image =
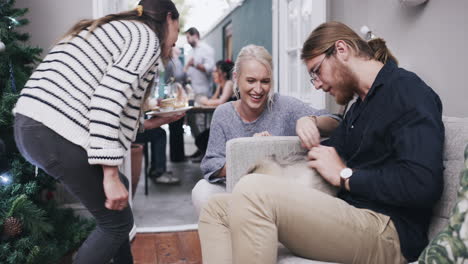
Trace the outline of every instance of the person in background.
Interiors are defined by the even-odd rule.
[[[187,78],[189,79],[195,98],[202,96],[211,96],[211,89],[212,85],[211,74],[215,67],[214,60],[214,51],[212,47],[200,40],[200,32],[194,27],[190,27],[185,33],[188,42],[192,48],[192,55],[185,65],[184,70],[187,74]],[[187,117],[187,124],[190,126],[193,137],[196,138],[203,130],[207,128],[208,124],[205,124],[205,119],[203,114],[189,114]],[[197,151],[191,155],[190,158],[196,158],[202,155],[201,151]]]
[[[210,96],[211,92],[210,90],[211,84],[211,80],[210,76],[215,67],[214,58],[214,49],[204,42],[200,40],[200,36],[199,32],[196,28],[192,27],[185,31],[186,37],[188,42],[192,48],[192,56],[188,60],[184,68],[184,70],[187,74],[191,81],[191,85],[194,91],[195,95],[201,95]]]
[[[433,208],[443,192],[443,163],[444,127],[442,120],[442,104],[438,95],[415,74],[397,66],[397,62],[382,39],[373,39],[368,43],[346,25],[338,22],[327,22],[316,28],[305,41],[301,55],[315,87],[333,95],[338,103],[344,105],[357,94],[357,99],[329,140],[320,144],[307,134],[299,134],[300,139],[309,150],[307,157],[311,168],[315,169],[329,184],[341,188],[337,198],[311,188],[289,182],[284,178],[258,174],[246,175],[237,183],[232,193],[215,196],[204,208],[200,216],[199,231],[204,263],[230,264],[251,263],[266,264],[276,263],[279,241],[294,254],[311,260],[339,263],[400,264],[415,261],[428,242],[427,235]],[[313,120],[298,122],[298,131],[312,124]]]
[[[128,234],[134,226],[133,214],[128,204],[128,182],[118,169],[139,128],[152,129],[176,120],[183,116],[150,118],[139,124],[143,103],[151,92],[152,83],[157,76],[157,63],[160,58],[164,60],[170,56],[171,48],[177,40],[179,32],[179,13],[171,0],[142,0],[136,9],[116,14],[112,14],[96,20],[83,20],[74,25],[61,41],[56,44],[36,69],[23,89],[14,109],[15,121],[14,125],[15,141],[20,152],[27,160],[61,182],[69,192],[76,196],[96,220],[96,228],[82,244],[74,260],[75,264],[101,264],[111,262],[121,264],[133,263]]]
[[[274,93],[273,86],[273,72],[272,57],[264,47],[249,45],[241,49],[235,64],[233,74],[234,83],[233,90],[239,100],[226,103],[217,107],[214,113],[210,131],[208,147],[201,164],[201,168],[205,178],[200,180],[192,190],[192,201],[198,213],[214,194],[226,192],[225,180],[226,174],[226,159],[225,154],[226,142],[233,138],[259,136],[296,136],[296,122],[305,122],[309,119],[313,122],[307,122],[307,131],[314,143],[318,144],[321,136],[327,136],[338,126],[340,118],[330,115],[327,111],[315,109],[295,98]]]
[[[198,97],[198,103],[203,106],[217,106],[229,101],[233,101],[237,99],[234,94],[233,89],[234,82],[231,79],[232,71],[234,64],[230,61],[221,60],[216,63],[216,67],[212,74],[213,80],[216,86],[215,92],[211,98],[204,96]]]
[[[234,64],[230,61],[225,61],[221,60],[216,63],[216,67],[213,73],[213,80],[216,85],[216,89],[214,95],[210,98],[204,96],[198,97],[198,103],[202,106],[206,106],[215,107],[229,101],[233,101],[237,99],[234,95],[233,88],[233,83],[231,79],[232,71]],[[206,152],[207,147],[209,138],[210,129],[208,128],[199,134],[195,139],[195,144],[201,153],[200,157],[192,158],[192,162],[201,162]]]
[[[160,127],[151,129],[147,129],[140,133],[138,133],[136,138],[135,143],[141,144],[150,143],[151,151],[150,158],[150,166],[149,173],[148,177],[155,183],[160,184],[176,184],[180,182],[180,178],[173,175],[172,171],[168,171],[167,168],[166,145],[167,147],[167,134],[165,130]],[[183,119],[176,118],[170,124],[178,122]]]
[[[180,58],[181,52],[180,48],[178,47],[172,47],[171,58],[166,62],[165,67],[165,72],[164,77],[165,83],[170,83],[174,82],[179,83],[183,85],[186,83],[186,72],[184,71],[184,67],[182,62]]]
[[[184,132],[183,128],[184,120],[180,118],[180,120],[169,124],[169,150],[170,160],[173,162],[180,162],[185,161],[185,157],[184,138],[183,136]],[[173,47],[171,59],[166,63],[165,68],[165,72],[164,77],[165,83],[170,83],[174,84],[179,83],[184,87],[187,79],[183,64],[180,58],[181,51],[179,47]]]

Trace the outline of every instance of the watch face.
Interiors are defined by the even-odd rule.
[[[350,168],[347,168],[343,169],[340,173],[340,177],[346,179],[352,176],[352,170]]]

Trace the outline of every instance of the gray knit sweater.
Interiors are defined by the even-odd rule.
[[[37,68],[26,84],[14,109],[14,113],[19,113],[42,123],[73,143],[81,146],[87,151],[89,164],[119,165],[136,134],[141,113],[140,108],[148,85],[156,74],[157,61],[160,55],[159,41],[154,31],[142,23],[134,21],[113,21],[99,27],[91,33],[87,30],[82,31],[77,37],[63,40],[54,47]]]
[[[250,137],[259,132],[267,131],[273,136],[295,136],[296,121],[303,116],[314,115],[328,115],[340,121],[340,118],[330,114],[325,110],[318,110],[311,107],[298,99],[288,96],[283,96],[275,94],[273,100],[272,108],[266,108],[259,118],[252,122],[244,122],[237,111],[235,110],[233,102],[229,102],[219,106],[215,110],[211,124],[208,147],[204,158],[201,164],[201,168],[204,175],[205,179],[211,182],[222,182],[226,179],[213,177],[225,164],[225,158],[226,142],[233,138],[246,137]]]

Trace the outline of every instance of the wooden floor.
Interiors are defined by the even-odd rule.
[[[153,233],[137,234],[132,243],[132,251],[135,264],[202,264],[201,257],[201,252],[198,231],[184,231],[186,232],[162,233]]]

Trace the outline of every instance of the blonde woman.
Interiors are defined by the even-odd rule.
[[[225,152],[226,142],[231,139],[240,137],[263,136],[294,136],[303,131],[308,131],[304,137],[309,138],[310,144],[318,144],[321,135],[327,135],[339,125],[339,118],[332,116],[324,110],[317,110],[297,99],[292,97],[275,94],[273,88],[273,73],[272,58],[266,49],[260,46],[248,45],[241,50],[235,63],[233,71],[234,91],[239,100],[226,103],[217,107],[213,115],[208,146],[205,157],[200,165],[205,178],[200,180],[192,191],[192,200],[198,212],[213,194],[225,192],[225,179],[226,175],[225,158]],[[311,119],[308,116],[316,116],[316,122],[311,124],[307,123],[307,129],[299,128],[296,133],[296,127],[301,118]]]
[[[128,181],[118,173],[118,168],[138,129],[142,104],[157,73],[157,62],[160,57],[167,58],[178,36],[179,26],[179,14],[174,4],[169,0],[141,0],[137,9],[104,17],[96,20],[84,20],[77,23],[51,51],[37,68],[24,88],[14,110],[15,114],[15,140],[20,151],[25,158],[64,184],[67,189],[79,199],[95,218],[97,226],[78,251],[74,263],[98,264],[109,263],[112,258],[114,263],[133,263],[129,241],[129,232],[133,226],[133,216],[128,204]],[[181,117],[148,119],[143,125],[146,130],[157,127]]]

